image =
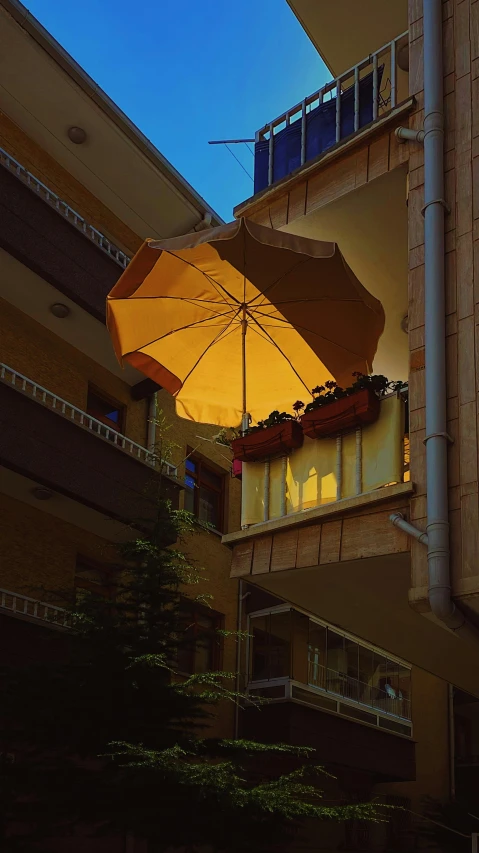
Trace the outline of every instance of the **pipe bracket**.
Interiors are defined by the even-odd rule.
[[[438,198],[427,202],[421,209],[421,213],[424,218],[425,212],[428,207],[432,205],[437,203],[441,204],[447,213],[447,214],[451,214],[451,209],[447,202],[442,198]]]
[[[425,444],[426,446],[427,441],[432,438],[437,437],[445,438],[450,444],[454,444],[454,439],[446,432],[434,432],[426,436],[423,440],[423,444]]]

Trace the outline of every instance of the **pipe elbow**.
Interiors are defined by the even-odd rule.
[[[462,613],[455,605],[450,596],[450,592],[449,588],[443,587],[429,589],[429,600],[431,608],[431,612],[451,630],[455,632],[464,628],[466,624],[466,618]]]

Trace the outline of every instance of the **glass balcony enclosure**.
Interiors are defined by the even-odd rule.
[[[407,664],[319,620],[286,605],[281,605],[272,609],[249,614],[248,692],[273,699],[294,699],[404,734],[411,734],[411,670]],[[397,723],[389,725],[386,718],[396,718]]]

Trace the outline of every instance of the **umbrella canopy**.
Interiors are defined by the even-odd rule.
[[[274,409],[290,411],[296,399],[311,400],[311,388],[332,378],[342,385],[350,384],[354,370],[369,373],[385,320],[381,304],[358,282],[335,243],[313,241],[241,219],[212,229],[163,241],[149,240],[143,244],[107,298],[107,322],[117,356],[133,365],[176,397],[177,414],[193,421],[237,427],[246,411],[256,420],[266,417]]]

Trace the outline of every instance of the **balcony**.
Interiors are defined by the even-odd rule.
[[[305,99],[259,130],[255,136],[255,161],[254,188],[255,196],[322,159],[327,154],[344,147],[369,131],[382,125],[394,116],[398,107],[405,103],[408,96],[408,75],[400,66],[408,38],[407,30]]]
[[[177,506],[180,486],[173,466],[160,462],[152,452],[119,433],[6,365],[0,364],[0,405],[2,428],[2,444],[0,452],[0,462],[6,467],[121,522],[129,524],[137,519],[154,518],[156,511],[158,489]]]
[[[411,708],[411,671],[408,665],[320,620],[287,605],[281,605],[250,613],[248,619],[248,667],[246,691],[252,697],[261,697],[267,704],[246,708],[244,724],[247,735],[267,740],[276,737],[294,737],[289,742],[310,745],[317,749],[319,761],[368,771],[384,781],[414,779],[414,745],[410,739],[412,735]]]
[[[375,423],[332,438],[316,439],[305,437],[303,446],[282,457],[262,462],[242,463],[242,531],[225,536],[223,542],[233,545],[259,535],[288,536],[294,538],[294,559],[300,559],[300,564],[311,556],[316,546],[321,563],[319,531],[321,523],[330,517],[338,518],[355,510],[359,516],[367,510],[366,523],[377,520],[369,508],[386,501],[403,503],[412,490],[409,475],[409,444],[407,434],[406,401],[407,391],[406,386],[403,392],[386,397],[381,401],[379,418]],[[407,541],[397,540],[397,531],[389,524],[385,524],[383,534],[373,541],[358,541],[359,527],[345,521],[341,546],[344,560],[408,549]],[[271,571],[278,570],[273,540]],[[240,568],[233,554],[233,575]],[[244,549],[235,555],[244,563]],[[319,527],[303,526],[315,521]],[[311,552],[301,554],[298,536],[303,550]],[[286,557],[283,553],[282,562],[287,568]],[[329,551],[325,561],[333,559]]]
[[[68,614],[64,608],[29,597],[6,590],[0,588],[0,612],[20,619],[39,624],[58,630],[67,630],[69,626],[68,621]]]
[[[130,258],[38,179],[6,152],[0,149],[0,215],[2,223],[0,246],[10,254],[102,322],[105,322],[105,298],[128,263]]]

